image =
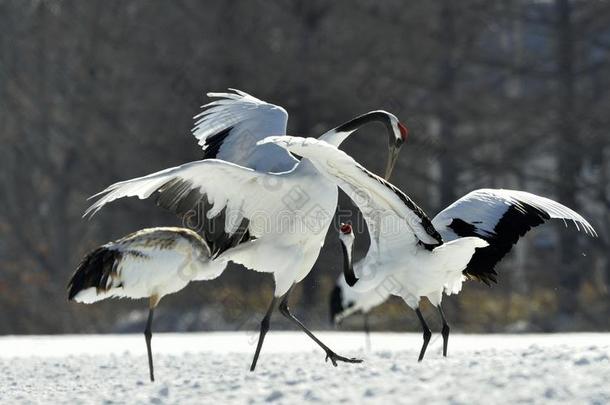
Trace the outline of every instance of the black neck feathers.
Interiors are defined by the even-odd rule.
[[[342,241],[341,245],[344,257],[344,276],[347,283],[350,287],[356,284],[358,279],[355,275],[353,268],[353,261],[351,256],[352,252],[348,252],[346,245]]]
[[[390,135],[393,137],[393,131],[391,122],[390,117],[386,114],[380,111],[374,111],[359,116],[351,120],[346,122],[335,129],[336,132],[345,132],[354,131],[358,129],[368,123],[373,122],[379,122],[383,124]]]

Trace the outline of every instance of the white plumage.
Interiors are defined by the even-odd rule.
[[[196,121],[192,133],[199,140],[199,144],[204,149],[204,158],[216,158],[231,162],[263,172],[280,172],[290,170],[298,161],[279,148],[271,145],[260,148],[256,148],[256,142],[268,135],[282,135],[286,133],[288,114],[284,108],[263,101],[239,90],[230,89],[236,93],[207,93],[208,97],[219,98],[203,106],[204,110],[194,117]]]
[[[323,348],[335,366],[337,361],[354,361],[337,355],[319,341],[289,312],[287,302],[291,287],[307,275],[317,259],[337,204],[338,193],[336,184],[322,176],[308,159],[296,160],[283,149],[271,144],[258,146],[256,142],[271,134],[285,133],[287,117],[285,110],[241,92],[209,95],[221,98],[205,106],[206,110],[201,114],[193,132],[203,146],[205,160],[189,163],[138,178],[114,184],[95,196],[100,198],[84,214],[93,215],[106,204],[119,198],[133,196],[143,199],[154,195],[157,204],[189,219],[197,207],[203,205],[204,227],[200,230],[211,248],[212,256],[226,261],[231,260],[253,270],[274,273],[275,293],[269,310],[261,325],[261,334],[251,369],[253,370],[268,326],[268,319],[278,298],[282,297],[280,311],[299,326]],[[393,115],[379,110],[358,117],[328,132],[324,135],[338,144],[360,126],[373,121],[385,123],[390,139],[390,151],[386,174],[391,172],[397,152],[407,136],[407,130]],[[282,172],[272,174],[269,170]]]
[[[347,265],[344,270],[346,281],[357,292],[373,291],[382,286],[391,294],[401,297],[416,312],[424,330],[424,342],[418,359],[422,361],[431,333],[419,309],[420,298],[424,296],[438,309],[443,321],[444,355],[446,353],[449,330],[440,306],[443,292],[456,292],[457,285],[461,285],[464,271],[477,250],[488,246],[488,242],[474,235],[457,238],[451,241],[444,242],[440,235],[424,212],[401,191],[364,168],[343,152],[325,142],[309,138],[302,139],[285,136],[267,138],[261,143],[275,143],[294,153],[309,159],[317,169],[341,187],[360,208],[369,229],[371,243],[365,258],[352,267],[352,238],[342,238]],[[342,231],[351,234],[351,227]]]
[[[534,208],[539,211],[538,216],[543,215],[556,219],[562,219],[567,226],[567,221],[571,221],[577,228],[592,236],[597,236],[594,229],[581,215],[569,208],[553,200],[524,191],[504,189],[477,189],[465,195],[450,205],[434,217],[433,224],[445,239],[452,240],[458,236],[449,226],[456,217],[467,223],[476,225],[477,231],[482,236],[496,233],[494,230],[510,208],[518,211],[524,216],[528,216],[528,209]]]
[[[335,289],[333,291],[330,304],[331,316],[331,322],[339,323],[348,316],[355,313],[362,313],[366,315],[371,309],[385,301],[391,295],[384,289],[379,289],[379,291],[375,291],[359,292],[349,286],[343,274],[337,280]],[[352,251],[345,249],[346,246],[351,246],[354,240],[351,225],[342,223],[340,229],[339,237],[342,242],[343,253],[349,259],[343,263],[346,265],[352,261]]]
[[[150,340],[152,336],[151,327],[154,308],[164,296],[182,290],[191,280],[208,280],[218,277],[226,266],[226,262],[211,260],[211,252],[204,240],[196,233],[189,229],[165,227],[144,229],[99,247],[86,255],[73,275],[68,285],[68,299],[88,304],[108,298],[149,298],[149,315],[145,333],[149,362],[150,379],[154,382],[154,376]]]
[[[552,218],[573,222],[576,228],[592,236],[597,235],[593,227],[578,213],[555,201],[523,191],[499,189],[481,189],[472,191],[452,204],[435,216],[431,222],[446,242],[467,236],[477,236],[490,243],[489,247],[478,249],[462,273],[464,277],[456,277],[445,284],[445,294],[459,293],[463,281],[467,278],[477,279],[487,284],[497,281],[494,267],[520,238],[530,229]],[[337,302],[337,296],[344,297],[344,305],[331,307],[331,315],[338,320],[346,318],[358,310],[365,315],[374,307],[386,301],[390,294],[383,286],[363,292],[357,292],[345,282],[344,277],[340,277],[331,296],[331,302]],[[376,266],[374,261],[367,261],[369,255],[364,259],[354,264],[355,268]],[[351,247],[350,240],[341,234],[341,241]],[[366,273],[373,270],[364,269],[360,271]]]
[[[210,251],[204,240],[197,233],[185,228],[159,227],[144,229],[103,245],[86,256],[70,283],[70,299],[88,304],[108,298],[131,298],[135,299],[153,297],[159,302],[163,296],[182,290],[191,280],[208,280],[216,278],[222,273],[224,266],[221,261],[215,262],[210,259]],[[75,284],[76,279],[80,276],[79,272],[101,272],[109,270],[108,274],[95,274],[105,279],[104,285],[93,285],[86,287],[81,284]],[[110,268],[85,268],[95,256],[104,254],[114,259]]]
[[[340,293],[338,297],[340,300],[341,310],[331,315],[332,321],[336,323],[340,323],[346,318],[354,314],[359,313],[366,315],[375,307],[385,302],[391,295],[388,291],[382,287],[364,292],[359,292],[349,286],[346,281],[344,276],[340,275],[337,279],[336,283],[336,287]]]
[[[440,280],[452,279],[455,273],[460,276],[475,248],[487,246],[486,242],[476,237],[464,238],[444,244],[440,235],[424,212],[407,196],[395,187],[367,170],[348,155],[328,143],[311,138],[304,139],[285,136],[283,137],[270,137],[263,141],[277,144],[294,153],[309,159],[318,170],[341,187],[359,207],[366,221],[369,230],[371,242],[367,255],[361,267],[355,269],[356,276],[360,281],[353,287],[358,291],[367,291],[376,287],[389,277],[396,277],[400,283],[395,292],[401,296],[411,307],[417,307],[420,296],[426,296],[434,302],[439,303],[439,296],[443,290],[444,281],[439,285]]]

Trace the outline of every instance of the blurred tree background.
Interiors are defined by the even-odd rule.
[[[432,215],[466,192],[479,187],[517,188],[549,196],[584,214],[600,234],[598,239],[585,238],[559,221],[534,229],[499,266],[500,285],[489,288],[470,281],[460,296],[445,298],[446,311],[456,331],[508,331],[607,330],[610,326],[610,262],[608,258],[610,227],[610,2],[565,0],[529,1],[440,0],[428,2],[389,0],[166,1],[156,0],[0,0],[0,333],[48,333],[140,330],[145,307],[141,302],[115,301],[86,306],[66,302],[65,283],[86,250],[146,226],[179,225],[180,221],[148,201],[126,200],[112,204],[90,221],[81,219],[89,197],[109,184],[200,158],[201,152],[190,132],[192,117],[207,100],[204,92],[238,88],[289,110],[289,134],[315,136],[356,115],[375,109],[389,109],[411,128],[411,135],[391,179]],[[155,327],[160,330],[256,329],[272,293],[272,278],[234,266],[213,282],[197,283],[163,301]],[[329,328],[328,296],[342,264],[336,231],[330,231],[316,267],[299,288],[292,307],[313,328]],[[381,173],[388,145],[381,127],[370,126],[350,138],[343,148],[366,166]],[[416,317],[394,298],[376,310],[371,324],[377,330],[417,330]],[[366,236],[358,240],[358,256],[366,253]],[[356,316],[344,328],[361,326]],[[341,209],[351,208],[348,199],[341,198]],[[284,327],[278,316],[273,326]]]

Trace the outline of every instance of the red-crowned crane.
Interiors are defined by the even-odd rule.
[[[399,189],[365,169],[352,158],[332,145],[312,138],[268,137],[260,143],[273,143],[310,160],[319,171],[333,180],[355,201],[364,215],[371,237],[371,245],[365,257],[353,266],[352,261],[353,237],[341,237],[345,255],[344,275],[348,285],[359,292],[368,292],[383,285],[390,294],[399,296],[416,312],[423,329],[424,340],[418,360],[423,359],[431,334],[419,307],[420,297],[427,297],[431,304],[438,308],[443,324],[443,353],[446,357],[449,332],[449,328],[441,307],[442,294],[457,294],[467,276],[484,281],[495,280],[493,265],[505,255],[520,236],[530,228],[552,217],[569,219],[582,226],[587,233],[595,236],[595,231],[587,221],[575,212],[553,201],[524,192],[501,190],[478,190],[457,201],[430,221],[423,211]],[[510,232],[495,228],[503,216],[518,230]],[[351,226],[343,229],[351,235]]]
[[[150,379],[154,382],[154,372],[151,346],[153,313],[160,300],[166,295],[174,293],[184,288],[192,280],[209,280],[218,277],[224,269],[225,264],[212,261],[209,247],[203,238],[193,231],[185,228],[160,227],[144,229],[98,247],[85,256],[68,283],[68,299],[74,301],[88,304],[109,298],[129,298],[136,299],[149,298],[149,314],[144,333],[146,342],[148,356]]]
[[[446,242],[465,236],[477,236],[487,241],[489,246],[482,249],[478,249],[464,270],[462,280],[451,286],[447,286],[447,293],[458,293],[461,289],[461,282],[465,279],[478,280],[486,284],[497,283],[497,274],[495,267],[521,238],[531,229],[551,219],[560,219],[573,222],[577,230],[581,230],[590,235],[596,236],[595,230],[581,215],[569,208],[553,200],[524,191],[501,189],[478,189],[467,194],[446,208],[433,218],[432,223]],[[358,310],[366,317],[372,308],[385,302],[390,295],[383,287],[365,292],[356,292],[343,281],[338,281],[331,295],[331,302],[338,303],[332,306],[331,312],[334,319],[344,319]],[[354,242],[350,240],[351,229],[343,228],[340,237],[344,251]],[[445,320],[443,326],[444,348],[443,352],[446,357],[449,328]],[[351,256],[344,255],[345,265],[351,262]],[[353,266],[360,267],[358,262]]]
[[[326,352],[326,359],[336,366],[338,361],[355,363],[361,361],[338,355],[320,341],[289,311],[288,302],[292,286],[302,280],[310,271],[318,256],[337,205],[338,190],[336,185],[318,172],[308,159],[300,160],[275,145],[256,145],[258,141],[270,135],[285,134],[288,115],[284,109],[236,90],[236,94],[231,93],[209,94],[221,98],[208,104],[198,118],[194,132],[204,150],[204,160],[189,163],[138,178],[114,184],[95,196],[100,198],[84,213],[93,215],[106,204],[119,198],[134,196],[143,199],[153,196],[157,204],[180,215],[190,216],[195,208],[202,205],[204,213],[202,233],[210,245],[214,257],[221,261],[232,261],[257,271],[273,273],[275,282],[274,296],[261,324],[259,339],[251,366],[254,371],[269,324],[270,317],[278,302],[280,312],[299,327]],[[386,178],[390,175],[400,148],[408,136],[408,130],[395,116],[384,111],[373,111],[351,120],[319,137],[337,146],[353,132],[366,123],[377,121],[383,123],[389,135],[389,154],[386,166]],[[233,248],[235,239],[242,242]]]

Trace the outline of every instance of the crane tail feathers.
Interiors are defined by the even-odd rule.
[[[121,258],[122,252],[111,249],[105,246],[101,246],[93,251],[86,255],[77,268],[70,280],[67,287],[68,291],[68,300],[87,303],[91,303],[106,298],[106,293],[112,286],[112,279],[117,276],[117,265]]]
[[[484,240],[477,237],[462,237],[444,244],[431,250],[435,261],[434,266],[439,269],[443,269],[447,274],[447,281],[444,287],[446,295],[458,293],[465,278],[462,272],[467,268],[468,264],[478,249],[488,248],[489,244]]]

